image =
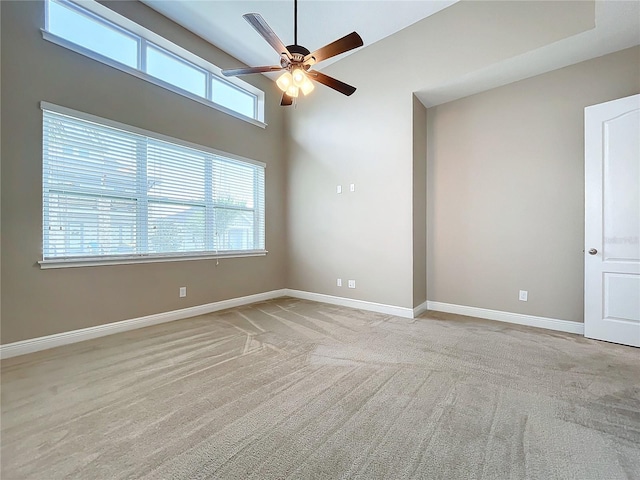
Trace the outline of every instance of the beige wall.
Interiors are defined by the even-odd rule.
[[[583,107],[640,92],[640,46],[588,61],[429,109],[428,120],[428,300],[582,322],[583,317],[584,167]],[[517,301],[520,288],[529,292],[528,303]]]
[[[424,222],[414,215],[413,108],[414,92],[443,84],[464,75],[592,28],[594,24],[594,2],[535,2],[460,2],[393,35],[356,52],[323,71],[358,88],[355,94],[347,98],[321,85],[289,112],[291,129],[288,175],[288,234],[290,251],[288,284],[290,288],[410,308],[419,304],[425,293],[419,294],[422,263],[414,264],[414,235]],[[336,195],[334,187],[356,181],[356,193]],[[357,288],[336,287],[336,277],[355,279]]]
[[[413,135],[413,164],[412,168],[413,184],[413,200],[412,209],[413,219],[413,308],[417,307],[427,300],[427,265],[426,224],[427,220],[426,211],[426,200],[427,190],[426,186],[427,150],[427,108],[413,95],[413,121],[412,125]]]
[[[412,308],[412,278],[412,95],[407,95],[397,100],[400,105],[393,105],[384,84],[372,81],[367,85],[355,83],[359,90],[348,99],[337,93],[320,86],[291,113],[291,139],[287,182],[288,194],[289,271],[288,286],[295,289]],[[356,290],[336,286],[336,278],[356,280]],[[336,194],[336,185],[343,185],[343,194]],[[349,183],[355,183],[356,191],[351,193],[348,188]],[[349,76],[339,76],[345,81],[350,82]]]
[[[267,92],[266,119],[268,127],[264,129],[234,118],[46,41],[42,39],[43,5],[41,1],[1,1],[2,118],[2,344],[261,292],[285,288],[286,241],[283,137],[285,132],[283,115],[273,83],[261,76],[250,77],[250,81]],[[40,270],[36,263],[41,257],[41,138],[42,122],[39,104],[42,100],[261,161],[266,162],[266,243],[269,254],[265,257],[221,260],[218,266],[211,260],[47,270]],[[215,64],[226,66],[237,65],[237,61],[138,2],[113,2],[109,7]],[[188,286],[188,298],[178,299],[178,286]]]

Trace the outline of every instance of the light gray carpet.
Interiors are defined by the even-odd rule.
[[[428,314],[413,320],[286,298],[116,335],[8,360],[2,364],[2,479],[120,479],[124,478],[185,479],[353,478],[496,479],[640,479],[640,350],[586,339],[577,336],[449,315]]]

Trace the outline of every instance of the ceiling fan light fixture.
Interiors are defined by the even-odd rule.
[[[305,74],[305,80],[300,87],[300,89],[305,96],[312,92],[315,88],[313,83]]]
[[[298,87],[302,87],[302,86],[305,82],[306,79],[307,81],[307,76],[303,70],[304,69],[298,68],[294,68],[292,74],[293,84]]]
[[[285,72],[277,79],[276,83],[278,87],[279,87],[281,91],[286,92],[292,86],[293,82],[293,78],[290,72]]]
[[[286,93],[286,95],[292,98],[296,98],[298,97],[300,88],[294,85],[290,85],[292,86],[289,86],[285,93]]]

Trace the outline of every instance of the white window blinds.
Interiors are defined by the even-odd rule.
[[[201,149],[139,133],[137,129],[107,121],[109,125],[75,115],[43,107],[43,260],[155,256],[221,256],[240,253],[263,253],[265,246],[264,223],[264,165],[228,158],[205,148]]]

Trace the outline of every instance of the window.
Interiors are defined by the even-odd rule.
[[[253,100],[247,96],[245,92],[233,85],[227,83],[217,78],[212,77],[212,83],[213,101],[225,107],[236,109],[238,112],[248,116],[254,110],[254,104]]]
[[[146,60],[147,72],[151,75],[170,84],[201,97],[206,97],[207,72],[158,47],[147,45],[147,56]],[[246,112],[247,116],[254,117],[254,111],[255,97],[243,92],[251,104],[251,109]],[[237,111],[234,105],[225,105],[230,108]]]
[[[98,22],[91,16],[86,15],[77,10],[52,1],[49,3],[48,30],[53,33],[83,47],[117,61],[133,68],[137,68],[138,41],[136,37],[107,23]]]
[[[94,1],[85,1],[78,3],[68,0],[46,0],[47,10],[43,34],[44,38],[177,93],[258,125],[264,128],[264,93],[241,79],[223,77],[218,67],[202,59]]]
[[[43,102],[43,264],[74,261],[99,263],[104,260],[202,257],[253,255],[265,253],[264,201],[264,164],[245,159],[232,158],[226,154]]]

